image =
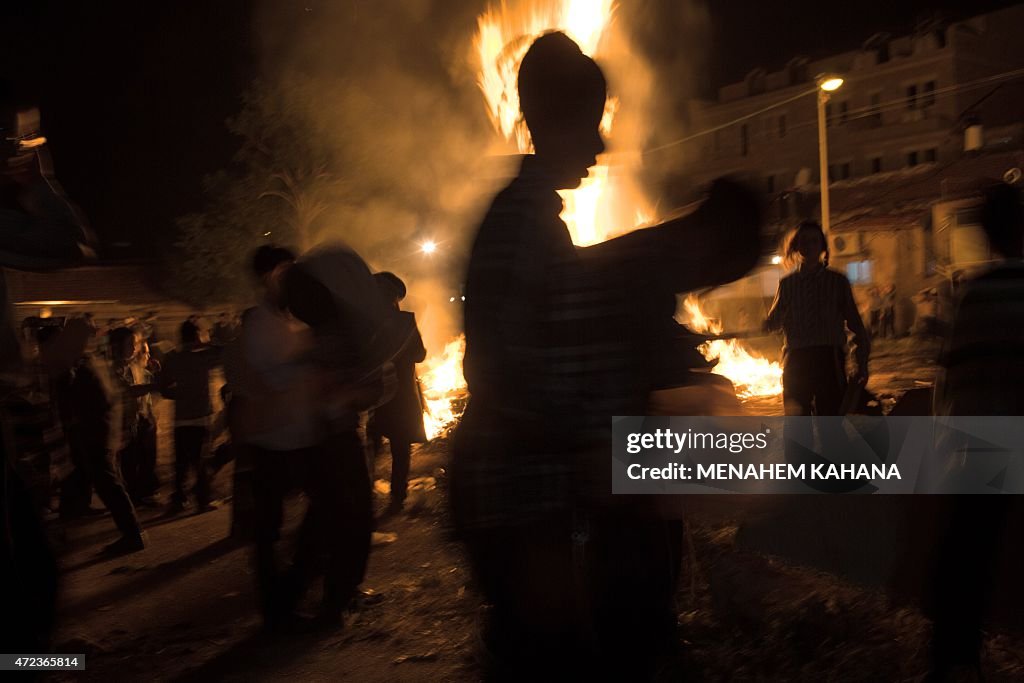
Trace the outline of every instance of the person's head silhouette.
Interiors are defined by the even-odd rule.
[[[532,44],[521,62],[518,79],[519,98],[522,112],[530,131],[537,157],[552,174],[559,190],[578,186],[605,147],[599,130],[607,94],[606,82],[600,67],[563,33],[554,32],[543,35]]]

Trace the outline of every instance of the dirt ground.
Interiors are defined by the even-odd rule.
[[[447,442],[442,439],[421,447],[414,458],[408,514],[381,524],[364,588],[379,594],[380,600],[352,611],[342,629],[316,636],[267,636],[260,633],[248,547],[229,540],[230,504],[210,513],[167,518],[158,509],[142,513],[151,545],[143,552],[112,560],[97,556],[101,546],[117,536],[108,516],[52,527],[61,555],[63,585],[55,653],[86,653],[87,671],[83,674],[54,674],[47,680],[134,681],[277,681],[456,681],[480,679],[474,640],[480,605],[458,545],[452,541],[446,521]],[[748,509],[723,495],[714,501],[694,501],[687,522],[687,551],[678,599],[679,623],[678,660],[664,680],[919,680],[927,670],[928,623],[913,606],[894,605],[881,590],[859,587],[828,574],[744,549],[735,539]],[[901,392],[931,380],[930,352],[919,344],[902,341],[877,347],[871,388],[891,403]],[[986,642],[983,667],[988,680],[1024,680],[1024,651],[1020,638],[993,630]],[[298,499],[289,508],[288,528],[294,528],[303,508]],[[218,476],[221,494],[229,494],[230,466]],[[165,479],[169,476],[169,452],[163,442],[161,456]],[[386,479],[387,465],[382,460],[376,476]],[[757,410],[782,410],[764,401]],[[387,498],[378,491],[377,504],[382,508]]]

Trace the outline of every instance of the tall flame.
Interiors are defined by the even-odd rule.
[[[460,401],[465,398],[466,382],[463,375],[462,360],[465,349],[465,336],[461,335],[449,342],[441,353],[428,359],[424,364],[426,369],[418,374],[424,401],[424,425],[427,438],[432,439],[442,435],[458,418],[461,413],[459,406]]]
[[[718,363],[711,371],[729,379],[736,386],[739,397],[743,399],[766,396],[774,396],[782,393],[782,369],[780,364],[751,354],[735,339],[712,340],[700,347],[701,353],[709,360],[717,359]],[[710,318],[704,313],[696,296],[691,294],[686,297],[684,304],[687,319],[683,321],[695,331],[717,334],[722,332],[721,324]]]

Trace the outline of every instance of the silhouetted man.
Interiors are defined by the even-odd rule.
[[[175,402],[174,446],[175,450],[175,486],[169,511],[176,513],[185,510],[188,504],[187,481],[190,469],[195,471],[196,481],[194,490],[200,510],[208,510],[212,506],[208,466],[207,462],[213,409],[210,394],[211,371],[220,363],[221,349],[205,345],[200,328],[194,322],[186,321],[180,327],[181,346],[165,356],[160,377],[161,394]]]
[[[408,480],[411,463],[411,444],[426,441],[421,398],[415,366],[425,359],[426,351],[412,312],[400,310],[400,301],[406,297],[406,284],[391,272],[381,272],[374,275],[385,297],[399,314],[409,320],[409,326],[414,332],[408,343],[394,361],[397,383],[395,395],[391,400],[374,410],[367,429],[376,453],[379,449],[382,438],[387,436],[392,460],[389,514],[396,514],[402,511],[407,494]]]
[[[452,504],[457,526],[466,543],[477,579],[492,609],[485,640],[500,672],[513,677],[542,665],[552,676],[584,673],[645,678],[674,638],[675,617],[672,600],[679,559],[680,524],[659,520],[648,505],[624,498],[611,500],[608,457],[612,415],[643,415],[652,386],[650,320],[643,317],[653,301],[701,286],[735,280],[754,265],[759,255],[758,209],[753,197],[730,182],[716,183],[707,202],[694,215],[585,249],[576,249],[560,216],[563,206],[557,191],[577,187],[604,148],[599,129],[607,94],[602,70],[562,33],[551,33],[536,40],[522,61],[519,74],[520,103],[537,152],[524,158],[518,176],[494,200],[475,238],[466,281],[465,325],[467,344],[464,365],[471,398],[456,438],[452,471]]]
[[[1017,187],[1001,183],[988,191],[982,214],[982,226],[997,261],[990,269],[964,284],[942,355],[935,391],[935,415],[948,416],[1024,416],[1024,222],[1024,198]],[[1018,495],[956,495],[950,502],[950,514],[936,559],[930,609],[934,620],[931,680],[968,680],[968,676],[979,675],[984,620],[989,606],[1008,515],[1022,513]],[[966,466],[980,456],[968,454]]]

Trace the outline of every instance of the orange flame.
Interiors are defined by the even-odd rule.
[[[736,386],[738,395],[742,399],[782,394],[782,368],[780,364],[751,354],[735,339],[710,341],[699,348],[701,352],[708,360],[719,359],[712,371],[729,379]],[[697,332],[709,332],[717,335],[722,332],[721,324],[705,315],[696,296],[691,294],[686,297],[683,304],[688,318],[682,321]]]
[[[424,401],[424,425],[427,438],[433,439],[444,434],[450,426],[456,422],[461,413],[460,402],[465,398],[467,385],[463,374],[462,361],[465,349],[465,336],[461,335],[446,345],[441,353],[430,358],[424,363],[426,369],[419,374]]]

